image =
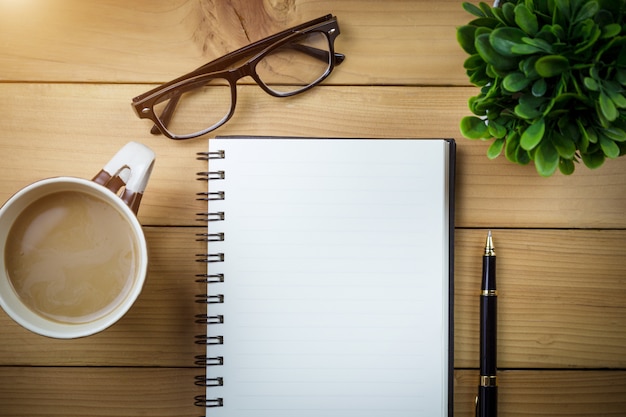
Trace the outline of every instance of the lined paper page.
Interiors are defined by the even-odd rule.
[[[224,356],[224,366],[207,366],[207,378],[223,377],[223,386],[207,388],[207,398],[223,398],[223,407],[207,408],[207,417],[406,417],[447,415],[448,363],[448,173],[447,142],[440,140],[405,140],[210,138],[210,151],[225,150],[225,160],[209,160],[209,171],[225,171],[225,179],[209,181],[209,191],[225,191],[224,201],[209,201],[209,212],[225,212],[225,220],[209,222],[209,233],[225,233],[224,242],[209,242],[209,253],[224,253],[224,262],[208,263],[208,274],[224,273],[224,283],[208,285],[209,294],[224,294],[224,303],[208,305],[209,315],[223,314],[225,323],[207,326],[208,336],[223,336],[224,345],[208,346],[208,356]]]

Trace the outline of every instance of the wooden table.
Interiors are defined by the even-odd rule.
[[[348,58],[323,85],[290,100],[270,97],[253,84],[240,84],[238,109],[232,120],[214,134],[241,134],[388,137],[453,137],[458,141],[455,331],[455,416],[472,416],[477,380],[478,352],[478,299],[481,248],[488,228],[493,230],[499,262],[499,349],[501,416],[626,416],[626,215],[626,158],[609,161],[596,172],[579,167],[573,176],[539,177],[532,166],[516,166],[501,158],[491,161],[484,156],[489,143],[461,138],[458,121],[468,113],[466,102],[478,90],[468,84],[462,66],[465,56],[456,43],[455,28],[471,19],[458,0],[321,1],[201,0],[111,0],[95,2],[76,0],[0,0],[0,201],[36,179],[63,174],[91,178],[125,142],[137,140],[155,149],[157,162],[139,213],[150,247],[150,268],[144,291],[132,309],[118,324],[98,335],[73,341],[54,340],[28,333],[0,311],[0,416],[193,416],[201,413],[192,400],[202,389],[194,385],[194,375],[201,373],[192,360],[202,350],[193,340],[202,329],[192,318],[203,308],[193,300],[202,289],[193,279],[204,267],[193,260],[204,248],[193,236],[202,229],[194,214],[205,209],[195,196],[206,185],[194,178],[204,167],[194,154],[207,148],[207,138],[177,142],[149,135],[149,123],[136,118],[129,104],[132,97],[238,47],[279,30],[330,12],[338,15],[342,33],[335,46]]]

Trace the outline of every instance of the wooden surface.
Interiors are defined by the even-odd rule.
[[[138,215],[147,235],[151,258],[147,283],[135,306],[118,324],[98,335],[69,342],[32,335],[0,311],[0,416],[195,416],[203,411],[193,406],[193,397],[201,392],[192,380],[201,370],[194,367],[193,358],[200,351],[193,336],[203,331],[192,319],[203,308],[192,300],[202,290],[192,277],[203,269],[194,259],[203,249],[193,234],[201,230],[194,214],[205,209],[194,197],[205,185],[194,178],[204,167],[194,154],[207,148],[207,138],[178,143],[149,135],[149,123],[136,118],[129,104],[132,97],[238,47],[276,31],[330,12],[338,16],[342,32],[335,47],[348,58],[323,85],[291,99],[275,99],[245,81],[238,88],[239,103],[234,118],[214,134],[241,134],[387,137],[450,137],[458,142],[456,234],[455,356],[455,416],[472,416],[478,365],[478,298],[481,248],[488,228],[493,230],[498,255],[500,404],[501,416],[626,416],[626,217],[626,158],[610,161],[594,172],[579,167],[572,177],[540,178],[531,166],[515,166],[501,158],[490,162],[484,155],[489,144],[461,138],[457,123],[468,112],[466,102],[477,90],[468,85],[461,65],[465,57],[456,43],[455,28],[469,20],[459,0],[320,1],[120,0],[89,2],[78,0],[0,0],[0,202],[34,180],[60,174],[91,178],[121,146],[133,139],[154,148],[158,160]]]

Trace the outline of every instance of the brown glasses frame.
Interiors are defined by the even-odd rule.
[[[286,97],[301,93],[308,90],[321,82],[331,73],[335,66],[343,62],[345,55],[334,52],[334,40],[340,33],[336,17],[329,14],[278,33],[253,43],[214,60],[200,67],[193,71],[164,84],[132,99],[132,105],[138,117],[149,119],[155,123],[150,133],[157,134],[162,133],[168,138],[178,140],[189,139],[201,136],[218,128],[228,121],[234,113],[237,98],[236,83],[240,79],[249,75],[267,93],[276,97]],[[326,73],[310,84],[295,91],[281,93],[268,88],[256,72],[256,65],[268,54],[297,37],[312,32],[319,32],[324,34],[329,42],[329,51],[321,50],[312,47],[300,46],[299,50],[329,63]],[[179,99],[184,92],[203,87],[210,79],[219,78],[227,80],[230,86],[231,94],[231,107],[229,113],[221,120],[215,124],[203,130],[191,134],[177,135],[168,130],[167,125],[172,117]],[[154,109],[155,105],[165,100],[169,100],[161,115],[157,115]],[[225,69],[239,62],[244,58],[253,55],[248,61],[234,68]]]

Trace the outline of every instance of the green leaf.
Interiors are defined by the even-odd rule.
[[[533,79],[540,78],[535,69],[535,64],[539,57],[537,56],[532,56],[524,59],[520,62],[520,70],[528,77]]]
[[[586,1],[580,9],[576,14],[575,18],[573,19],[573,23],[580,22],[584,20],[592,18],[599,10],[599,5],[597,1]]]
[[[543,141],[539,146],[535,155],[535,166],[538,172],[541,176],[548,177],[554,173],[558,167],[560,158],[558,153],[552,144],[548,141]]]
[[[605,92],[607,92],[609,96],[610,98],[612,94],[613,93],[619,93],[623,90],[619,83],[616,82],[612,80],[605,80],[601,83],[604,88]]]
[[[554,50],[553,45],[543,39],[539,38],[534,38],[524,37],[522,40],[524,43],[534,47],[540,50],[549,54],[553,54]]]
[[[473,4],[468,2],[463,2],[462,5],[463,9],[472,14],[479,17],[485,17],[485,16],[482,10]]]
[[[513,26],[513,25],[515,21],[514,6],[515,7],[512,3],[508,2],[505,2],[505,3],[501,5],[501,8],[504,16],[509,26]]]
[[[521,118],[527,120],[532,120],[537,118],[541,116],[542,112],[537,109],[522,105],[523,104],[518,104],[514,109],[514,113]]]
[[[476,70],[483,66],[484,62],[480,56],[481,55],[475,54],[470,56],[464,61],[464,68],[467,70]]]
[[[601,151],[597,151],[588,155],[587,153],[581,155],[581,157],[585,166],[591,169],[596,169],[603,165],[605,158],[605,154]]]
[[[544,135],[545,131],[545,120],[542,118],[532,124],[523,132],[521,136],[520,143],[521,147],[526,150],[531,150],[537,146],[541,141]]]
[[[620,24],[614,23],[602,27],[602,33],[601,37],[605,39],[612,38],[620,34],[622,28]]]
[[[563,28],[560,24],[556,23],[552,24],[554,25],[550,25],[546,26],[546,30],[556,39],[555,42],[557,41],[566,39],[567,35],[566,31]]]
[[[462,134],[469,139],[479,139],[486,138],[488,133],[488,129],[483,120],[477,117],[473,116],[465,116],[461,121],[460,125],[460,129]]]
[[[468,102],[470,110],[476,115],[481,116],[486,116],[489,111],[492,114],[496,113],[499,110],[494,108],[497,99],[494,99],[482,96],[478,96],[473,98]]]
[[[507,129],[503,126],[495,121],[489,121],[488,126],[488,130],[490,135],[495,138],[497,139],[504,138],[507,132]]]
[[[489,41],[489,34],[481,34],[476,37],[475,44],[476,49],[482,58],[489,64],[498,70],[507,71],[513,69],[517,66],[517,61],[509,57],[506,57],[498,53],[491,45]]]
[[[519,4],[514,8],[515,17],[515,21],[520,28],[525,32],[532,36],[536,34],[539,28],[537,16],[524,4]]]
[[[568,137],[564,136],[557,132],[553,132],[551,136],[552,142],[560,157],[567,159],[572,159],[576,152],[576,145],[572,139]]]
[[[569,61],[564,56],[558,55],[547,55],[539,58],[535,64],[535,68],[539,75],[545,78],[547,78],[559,75],[568,70],[569,66]]]
[[[490,31],[498,26],[499,26],[500,22],[497,19],[493,18],[486,17],[482,17],[473,20],[469,22],[470,27],[471,26],[475,26],[479,29],[486,29]]]
[[[590,70],[590,74],[593,79],[598,80],[600,79],[599,69],[597,65],[593,65]]]
[[[616,91],[611,89],[607,89],[607,92],[609,97],[613,102],[617,108],[622,108],[622,109],[626,108],[626,98],[621,94]]]
[[[492,81],[496,79],[499,76],[496,70],[493,66],[494,65],[487,64],[486,67],[486,73],[488,77],[490,77]]]
[[[555,0],[555,4],[558,11],[566,20],[570,20],[570,0]]]
[[[618,111],[614,103],[610,98],[610,97],[603,92],[601,92],[599,98],[599,103],[602,114],[608,121],[614,121],[618,116]]]
[[[457,40],[460,45],[464,51],[471,55],[476,54],[476,49],[474,44],[476,31],[477,28],[475,26],[465,25],[457,28]]]
[[[612,140],[602,135],[600,137],[600,146],[605,155],[610,158],[613,159],[618,157],[620,152],[618,145]]]
[[[511,52],[516,55],[530,55],[532,54],[544,52],[544,50],[535,46],[527,44],[516,44],[511,47]]]
[[[590,20],[584,22],[591,22],[588,26],[589,35],[584,35],[586,39],[578,45],[575,51],[575,54],[579,54],[595,45],[595,43],[599,40],[601,35],[601,29]]]
[[[569,140],[575,143],[580,139],[581,133],[577,125],[573,123],[572,118],[568,111],[564,112],[558,120],[557,125],[559,130],[557,132],[562,135]]]
[[[491,81],[490,77],[486,73],[487,64],[483,64],[478,68],[474,70],[468,71],[469,81],[473,84],[477,86],[481,86],[481,87],[486,85]]]
[[[543,97],[547,90],[547,83],[544,78],[540,78],[540,79],[535,81],[531,89],[533,96],[538,97]]]
[[[601,131],[601,134],[612,140],[616,142],[620,142],[621,143],[626,142],[626,132],[623,130],[619,128],[614,127],[610,127]]]
[[[512,50],[512,47],[523,44],[522,38],[526,36],[525,32],[513,27],[501,27],[495,29],[491,32],[489,40],[493,48],[500,54],[504,56],[512,57],[516,55]]]
[[[515,114],[521,118],[525,119],[530,120],[538,118],[543,114],[541,108],[543,104],[548,100],[544,98],[533,97],[532,95],[527,94],[519,98],[519,103],[514,109]]]
[[[492,9],[492,12],[495,18],[497,18],[500,22],[506,26],[510,26],[509,25],[505,17],[501,7],[497,7]]]
[[[529,164],[531,161],[530,152],[524,150],[521,146],[517,148],[516,160],[518,164],[523,165]]]
[[[590,77],[585,77],[583,81],[586,88],[591,91],[599,91],[600,88],[597,82],[597,81]]]
[[[575,169],[575,165],[573,161],[574,160],[565,159],[561,158],[559,162],[559,169],[562,174],[566,175],[570,175],[574,173]]]
[[[476,37],[483,34],[487,34],[491,33],[492,29],[491,28],[483,27],[477,27],[476,32]]]
[[[490,146],[487,151],[487,156],[489,159],[493,159],[497,158],[500,154],[503,148],[505,143],[505,139],[501,138],[494,141]]]
[[[587,130],[583,124],[580,120],[581,119],[577,119],[576,124],[580,133],[578,145],[577,145],[581,152],[587,152],[589,145],[590,142],[589,137]]]
[[[507,135],[506,140],[505,148],[504,150],[506,159],[512,162],[517,163],[517,153],[519,146],[519,141],[520,137],[514,130]]]
[[[515,131],[511,131],[506,138],[505,153],[505,157],[510,161],[522,165],[527,165],[530,161],[529,153],[520,147],[520,138],[519,134]]]
[[[490,17],[494,17],[491,6],[484,2],[480,2],[479,4],[479,8],[481,9],[485,16]]]
[[[598,136],[596,131],[592,128],[588,129],[586,129],[586,133],[590,143],[595,144],[598,142]]]
[[[512,72],[507,75],[503,80],[502,84],[503,88],[511,92],[518,92],[524,89],[530,84],[531,80],[524,75],[523,73],[519,72]]]

